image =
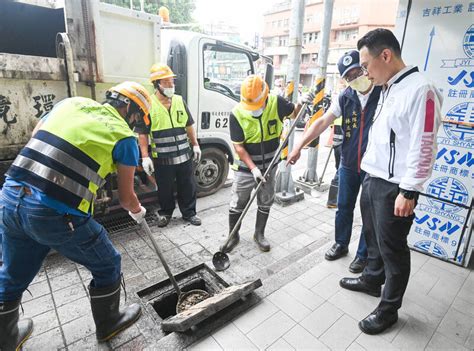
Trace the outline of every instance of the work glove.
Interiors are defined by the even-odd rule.
[[[138,224],[140,224],[145,220],[146,210],[143,206],[140,205],[140,211],[136,213],[132,213],[130,210],[128,213]]]
[[[193,146],[194,157],[193,158],[195,162],[199,162],[201,158],[202,152],[199,146],[200,145],[197,145]]]
[[[147,175],[152,175],[154,171],[154,167],[152,159],[149,157],[144,157],[142,160],[142,166],[144,170]]]
[[[256,167],[252,169],[251,172],[255,180],[258,184],[261,180],[264,184],[266,181],[261,172],[259,168],[257,167]]]
[[[305,93],[302,98],[302,102],[303,104],[306,103],[310,106],[314,105],[313,104],[313,101],[315,97],[315,94],[312,92],[307,92],[309,93]]]

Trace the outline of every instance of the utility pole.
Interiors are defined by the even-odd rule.
[[[324,11],[323,24],[321,32],[321,44],[318,59],[318,69],[315,82],[316,88],[314,92],[315,96],[313,108],[313,113],[314,113],[309,122],[310,125],[324,114],[323,105],[324,92],[326,77],[327,65],[329,49],[329,43],[333,10],[334,0],[324,0]],[[308,152],[307,167],[303,176],[296,181],[298,185],[300,185],[305,192],[309,193],[313,190],[325,191],[327,187],[323,188],[318,180],[316,169],[317,167],[318,152],[319,146],[319,136],[308,145]]]
[[[298,92],[297,88],[299,83],[303,30],[304,20],[305,0],[292,0],[291,5],[291,16],[289,38],[289,61],[287,73],[287,82],[290,88],[286,91],[287,98],[296,104],[298,97]],[[291,172],[291,164],[287,167],[285,162],[281,162],[279,166],[278,175],[276,181],[276,190],[275,201],[281,205],[285,206],[304,199],[304,194],[299,188],[295,188]],[[287,148],[281,153],[287,155],[292,149],[294,141],[294,133],[289,138]],[[288,131],[291,123],[296,123],[287,121],[284,130]]]

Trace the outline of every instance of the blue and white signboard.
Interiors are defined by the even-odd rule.
[[[438,132],[438,151],[431,178],[425,183],[424,192],[415,211],[416,216],[408,240],[410,247],[442,259],[461,265],[467,265],[472,248],[470,241],[472,234],[472,211],[474,192],[474,25],[474,1],[452,1],[446,0],[412,1],[410,10],[405,5],[407,0],[401,0],[397,20],[397,36],[403,44],[402,55],[406,63],[416,65],[442,91],[444,99],[442,113],[443,123]]]

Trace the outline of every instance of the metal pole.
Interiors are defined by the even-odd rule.
[[[324,91],[327,67],[329,48],[329,44],[334,0],[324,0],[324,11],[323,24],[321,32],[321,44],[318,59],[318,69],[315,81],[316,85],[313,113],[314,113],[309,122],[309,126],[318,118],[324,114],[323,105]],[[317,138],[308,145],[308,153],[307,168],[299,182],[304,188],[308,187],[309,193],[313,188],[317,188],[321,189],[317,182],[318,177],[316,172],[319,146],[319,138]]]
[[[287,82],[294,88],[286,95],[295,104],[298,99],[298,92],[297,88],[299,83],[300,67],[301,61],[302,43],[304,19],[305,0],[292,0],[291,5],[291,14],[289,38],[289,61],[287,75]],[[282,204],[290,204],[303,199],[305,195],[295,189],[291,173],[291,166],[286,167],[285,163],[281,162],[279,166],[279,176],[277,177],[276,192],[276,202]],[[288,149],[285,153],[291,152],[294,142],[294,135],[290,135],[288,142]],[[288,124],[286,127],[289,128]]]

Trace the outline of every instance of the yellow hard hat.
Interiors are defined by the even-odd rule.
[[[241,86],[241,99],[240,103],[243,108],[247,110],[254,111],[262,108],[268,96],[269,92],[269,88],[267,84],[260,76],[256,75],[249,75],[243,82]]]
[[[138,105],[144,114],[143,118],[146,125],[150,125],[149,114],[151,108],[152,102],[151,96],[145,88],[141,84],[134,82],[126,81],[110,88],[107,93],[108,97],[124,101],[116,94],[118,94],[132,101]]]
[[[157,80],[165,79],[168,78],[172,78],[176,77],[176,76],[168,65],[162,64],[155,64],[151,67],[150,72],[150,81],[153,82]]]

